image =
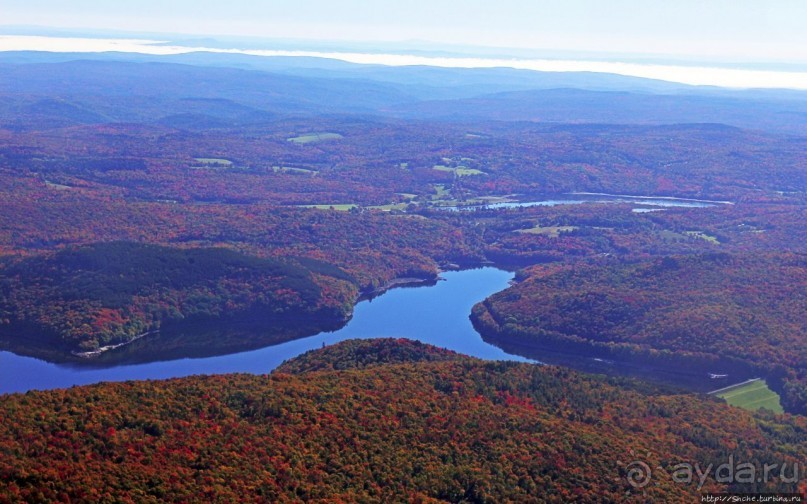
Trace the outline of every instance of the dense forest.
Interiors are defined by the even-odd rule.
[[[268,376],[230,375],[109,384],[6,396],[0,406],[0,500],[59,501],[176,502],[196,500],[239,502],[288,502],[304,500],[338,502],[387,502],[400,499],[415,502],[491,502],[534,500],[539,494],[544,502],[681,502],[696,498],[700,491],[796,491],[790,472],[778,473],[766,482],[721,484],[713,473],[699,490],[698,477],[685,484],[681,464],[719,465],[730,460],[760,468],[767,463],[792,465],[804,460],[807,430],[803,417],[756,415],[711,400],[629,381],[588,376],[560,368],[476,360],[407,341],[351,341],[300,357]],[[652,468],[650,479],[631,479],[631,471],[640,462]]]
[[[538,266],[525,270],[525,280],[474,307],[474,319],[484,334],[496,341],[537,347],[571,349],[619,360],[652,363],[667,367],[696,369],[703,372],[729,373],[749,368],[770,377],[782,393],[785,409],[807,414],[807,335],[804,318],[807,308],[807,256],[802,254],[759,254],[737,255],[714,253],[686,256],[672,256],[642,261],[602,261],[582,266]]]
[[[267,326],[303,326],[302,319],[309,323],[308,329],[315,332],[334,327],[348,318],[357,292],[352,278],[337,268],[308,259],[304,261],[305,267],[292,261],[256,258],[226,249],[199,248],[181,249],[125,242],[110,242],[90,246],[64,249],[48,257],[38,256],[4,264],[0,281],[0,327],[6,331],[52,337],[57,344],[78,353],[93,352],[109,345],[126,343],[139,336],[179,322],[223,318],[240,321],[257,318]]]

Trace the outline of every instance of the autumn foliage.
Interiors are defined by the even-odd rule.
[[[479,328],[494,341],[574,351],[627,361],[651,363],[670,368],[688,368],[701,371],[734,372],[748,368],[769,377],[784,395],[783,401],[789,410],[804,413],[807,402],[807,337],[803,317],[807,310],[807,261],[803,254],[767,254],[739,255],[713,253],[687,256],[672,256],[637,262],[607,259],[587,265],[534,267],[526,271],[524,281],[488,299],[474,308],[474,317]]]
[[[699,494],[697,486],[672,481],[672,468],[679,463],[721,464],[730,457],[755,464],[803,461],[807,425],[801,417],[756,416],[712,400],[626,381],[585,376],[565,369],[524,364],[480,361],[409,342],[387,341],[351,341],[305,356],[301,367],[293,361],[269,376],[228,375],[145,382],[115,383],[6,396],[0,403],[0,501],[233,502],[291,502],[300,500],[338,502],[442,501],[459,502],[546,501],[674,502],[690,500]],[[775,477],[766,483],[725,485],[709,479],[704,490],[788,490],[794,486]],[[652,484],[636,489],[627,482],[627,465],[638,459],[655,468]]]

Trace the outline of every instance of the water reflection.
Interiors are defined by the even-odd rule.
[[[106,381],[157,379],[202,374],[241,372],[261,374],[269,372],[285,360],[310,350],[351,338],[406,337],[485,359],[529,360],[523,357],[511,355],[499,348],[483,341],[472,326],[468,317],[474,304],[494,293],[506,288],[513,277],[512,273],[489,267],[480,269],[443,273],[444,280],[431,287],[397,288],[374,299],[359,303],[350,322],[339,330],[299,339],[292,333],[272,333],[244,327],[207,327],[153,335],[111,352],[88,364],[57,364],[0,351],[0,393],[56,388]]]

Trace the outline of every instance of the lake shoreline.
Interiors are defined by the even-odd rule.
[[[447,264],[441,264],[440,280],[428,288],[421,289],[423,278],[416,284],[399,281],[389,286],[387,291],[370,302],[357,304],[351,319],[336,326],[310,331],[304,336],[288,334],[272,335],[259,327],[229,323],[215,328],[206,321],[186,328],[162,327],[159,333],[94,358],[84,359],[66,353],[58,355],[40,348],[35,356],[21,348],[4,346],[6,351],[0,351],[0,394],[60,388],[110,381],[165,379],[200,374],[219,374],[242,373],[265,374],[284,361],[307,351],[350,339],[364,339],[384,337],[407,338],[483,359],[529,361],[519,356],[511,356],[499,348],[484,342],[472,326],[468,316],[474,304],[507,287],[514,274],[501,269],[481,266],[478,261],[472,261],[474,267],[460,271],[446,271]],[[301,315],[300,323],[312,321]]]
[[[397,277],[374,289],[361,291],[356,297],[354,301],[354,306],[359,302],[377,297],[395,288],[416,287],[433,285],[440,279],[439,272],[431,277]]]
[[[69,352],[74,356],[84,359],[90,359],[99,356],[104,353],[130,344],[146,336],[153,334],[158,333],[160,329],[156,329],[139,334],[127,341],[116,344],[103,346],[91,351],[79,352],[74,350]]]
[[[772,390],[781,397],[784,392],[782,379],[772,370],[760,365],[734,358],[697,356],[655,355],[651,348],[637,354],[627,354],[624,348],[582,341],[561,340],[535,341],[521,341],[509,334],[493,320],[483,300],[475,306],[470,318],[475,329],[485,342],[497,346],[509,354],[539,360],[542,364],[566,367],[580,372],[630,378],[668,386],[685,391],[707,395],[715,389],[730,388],[747,380],[758,378],[766,381]]]

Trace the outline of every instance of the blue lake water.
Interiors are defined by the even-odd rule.
[[[667,197],[636,196],[626,195],[618,195],[602,193],[569,193],[567,198],[559,199],[550,199],[534,201],[514,201],[477,205],[441,207],[441,209],[454,211],[461,210],[488,209],[507,209],[525,207],[567,205],[591,203],[607,203],[611,204],[622,203],[639,204],[644,206],[633,210],[640,212],[655,211],[665,208],[679,207],[688,208],[704,208],[731,203],[726,201],[717,201]],[[653,209],[645,209],[646,206],[657,207]]]
[[[250,351],[206,358],[191,358],[103,368],[66,364],[56,364],[7,352],[0,352],[0,393],[19,392],[35,389],[52,389],[108,381],[159,379],[192,375],[242,372],[260,374],[269,372],[285,360],[307,351],[348,339],[358,338],[397,337],[409,338],[485,359],[530,361],[522,357],[509,354],[497,347],[484,342],[472,326],[468,317],[474,304],[507,287],[513,277],[512,273],[493,268],[482,268],[441,274],[444,280],[433,286],[394,289],[374,299],[360,302],[355,308],[353,317],[347,325],[338,331],[320,334]]]

